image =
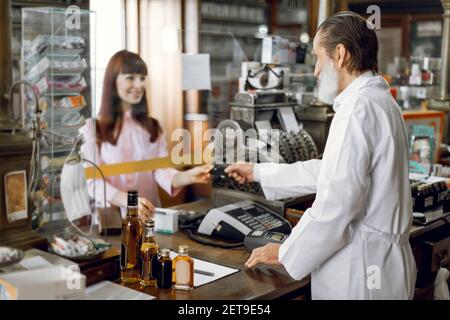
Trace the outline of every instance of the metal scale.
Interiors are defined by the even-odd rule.
[[[298,123],[295,117],[295,109],[297,103],[292,94],[283,90],[283,79],[280,78],[275,87],[264,88],[264,84],[270,83],[266,79],[270,74],[279,75],[284,75],[282,68],[276,68],[272,71],[267,71],[267,65],[263,68],[266,74],[262,73],[259,83],[251,75],[252,71],[247,72],[254,87],[259,87],[254,90],[237,93],[234,100],[230,105],[231,109],[230,119],[222,121],[217,128],[222,134],[223,140],[215,139],[215,157],[216,163],[231,163],[227,147],[241,145],[244,150],[246,161],[249,161],[249,156],[257,153],[257,162],[269,162],[292,163],[317,158],[319,155],[316,144],[313,139]],[[287,208],[292,208],[299,204],[314,200],[314,195],[286,199],[278,201],[267,201],[258,182],[248,185],[240,185],[231,179],[218,178],[213,175],[213,203],[215,207],[246,199],[253,200],[271,208],[283,217]],[[261,153],[261,147],[272,142],[260,135],[263,129],[279,129],[278,145],[274,146],[266,149],[280,150],[277,152]],[[256,137],[249,137],[245,134],[249,129],[256,133]],[[249,143],[250,139],[257,140],[253,145]],[[286,114],[290,115],[290,120],[285,118]],[[245,83],[251,82],[247,78]]]

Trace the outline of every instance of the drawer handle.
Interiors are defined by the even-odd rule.
[[[104,273],[103,270],[99,270],[97,273],[98,276],[104,275],[102,274]]]

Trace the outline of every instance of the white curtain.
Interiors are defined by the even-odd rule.
[[[166,134],[170,145],[170,135],[175,129],[183,127],[183,97],[181,85],[181,39],[182,5],[181,0],[125,0],[127,23],[127,42],[128,50],[138,52],[147,64],[149,69],[147,92],[149,102],[150,114],[159,121]]]
[[[123,0],[90,0],[90,9],[96,12],[96,22],[91,24],[91,40],[96,44],[92,46],[91,56],[95,59],[96,84],[95,97],[95,114],[92,116],[96,116],[100,109],[101,97],[103,86],[104,75],[106,67],[111,57],[117,52],[125,48],[125,37]]]
[[[126,46],[127,50],[135,53],[139,53],[139,37],[140,33],[139,18],[139,0],[121,0],[124,2],[125,14],[125,19],[126,27],[125,25],[126,41]]]

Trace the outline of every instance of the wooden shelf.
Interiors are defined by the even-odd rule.
[[[253,40],[255,41],[262,40],[250,35],[234,35],[230,33],[208,32],[199,32],[200,36],[210,38],[218,37],[221,38],[234,38],[232,37],[239,39]]]
[[[245,20],[238,18],[226,18],[222,17],[210,16],[202,15],[201,17],[202,21],[220,22],[229,23],[235,23],[251,25],[257,25],[266,24],[266,22],[264,21],[255,21]]]
[[[231,5],[235,5],[252,7],[261,8],[265,8],[265,9],[269,8],[269,4],[266,2],[262,2],[262,3],[250,0],[219,0],[209,1],[205,0],[204,3],[215,3]]]
[[[210,56],[212,57],[210,58],[211,62],[216,63],[224,63],[233,62],[233,59],[231,58],[223,58]]]
[[[89,7],[89,2],[79,3],[74,2],[74,3],[59,2],[45,1],[16,1],[12,0],[11,5],[14,7],[66,7],[70,5],[77,5],[82,9],[88,9]]]
[[[277,28],[301,28],[305,25],[301,24],[276,24],[272,26],[276,29]]]

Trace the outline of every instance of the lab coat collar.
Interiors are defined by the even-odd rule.
[[[363,73],[349,84],[339,95],[335,98],[333,106],[334,111],[337,112],[340,106],[344,101],[358,90],[364,85],[366,84],[369,79],[375,76],[375,75],[372,71],[368,71]]]

